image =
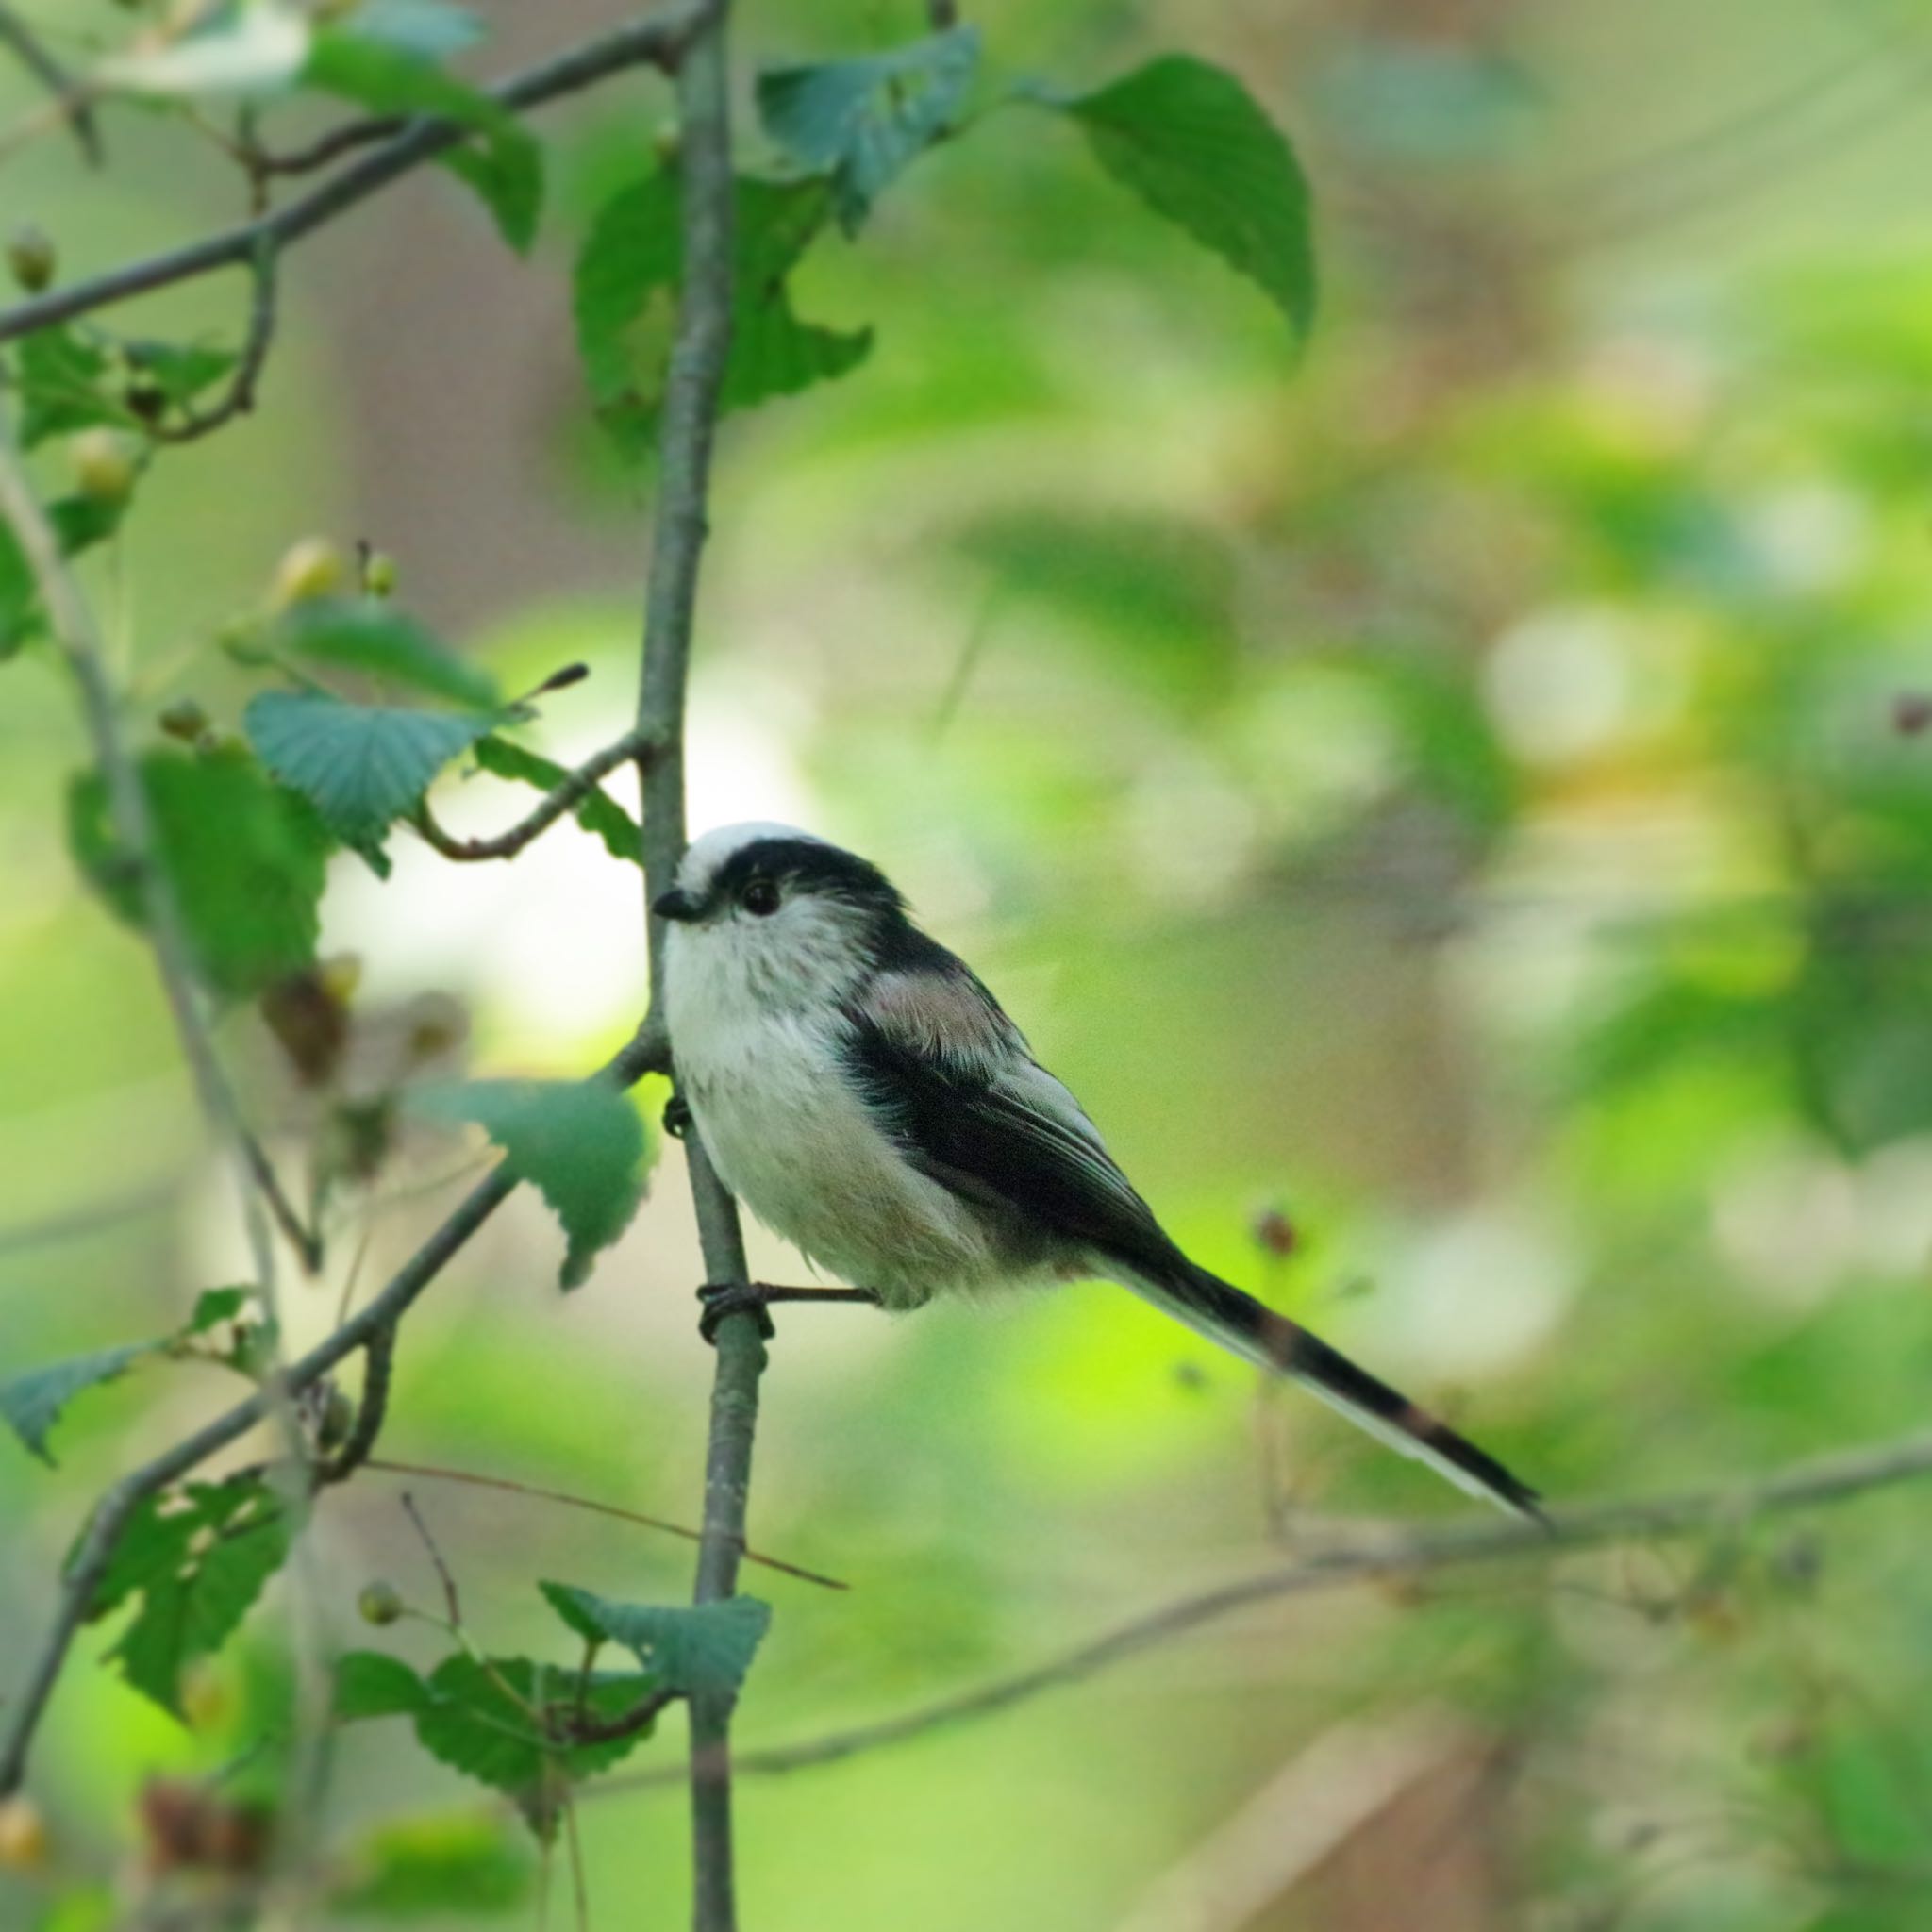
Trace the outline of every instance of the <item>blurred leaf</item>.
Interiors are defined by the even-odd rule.
[[[358,15],[346,24],[319,30],[302,75],[307,84],[355,102],[377,114],[429,114],[477,132],[480,147],[455,150],[441,159],[482,197],[507,242],[519,252],[527,252],[535,234],[542,198],[541,148],[516,117],[493,99],[449,74],[406,40],[362,32]]]
[[[450,0],[361,0],[353,16],[353,29],[358,38],[388,44],[427,59],[439,59],[466,49],[483,38],[484,26],[474,11]]]
[[[682,259],[678,179],[675,170],[659,169],[611,195],[600,211],[576,260],[575,304],[579,348],[596,412],[626,458],[641,461],[651,451],[664,390]],[[871,331],[833,332],[800,322],[791,310],[786,277],[829,217],[832,191],[824,180],[778,182],[741,175],[737,179],[733,336],[721,405],[726,409],[747,407],[844,374],[870,352]]]
[[[153,378],[166,403],[179,408],[192,403],[204,391],[234,372],[242,358],[237,352],[205,344],[175,344],[146,340],[125,344],[128,362]]]
[[[622,1235],[644,1194],[646,1144],[643,1124],[629,1098],[606,1080],[580,1081],[496,1080],[425,1091],[413,1097],[416,1109],[425,1117],[479,1124],[504,1152],[509,1172],[539,1189],[563,1226],[568,1245],[560,1281],[565,1290],[579,1287],[588,1276],[595,1254]]]
[[[330,832],[361,854],[381,874],[388,869],[379,848],[388,825],[413,809],[441,768],[489,730],[493,719],[395,708],[352,705],[323,693],[269,691],[253,698],[244,714],[244,729],[271,773],[314,805]]]
[[[539,1727],[544,1711],[573,1712],[581,1688],[586,1714],[606,1721],[625,1713],[658,1687],[655,1678],[643,1674],[582,1673],[509,1657],[482,1660],[461,1654],[446,1657],[426,1680],[427,1700],[413,1717],[416,1734],[425,1750],[451,1768],[514,1797],[540,1833],[546,1833],[555,1813],[558,1780],[576,1780],[622,1761],[649,1732],[650,1725],[624,1737],[568,1747],[545,1738]]]
[[[1234,74],[1187,56],[1167,56],[1150,62],[1104,89],[1053,103],[1079,123],[1096,158],[1108,174],[1265,291],[1284,312],[1298,339],[1312,326],[1316,293],[1308,185],[1291,145]]]
[[[52,437],[90,426],[125,425],[129,413],[119,399],[108,396],[100,387],[109,367],[107,353],[67,325],[56,325],[23,337],[18,346],[18,381],[21,398],[19,432],[23,447],[31,450]]]
[[[401,1820],[377,1825],[349,1848],[345,1857],[346,1874],[329,1903],[333,1913],[391,1918],[508,1912],[522,1905],[529,1895],[534,1875],[528,1853],[506,1832],[504,1820],[469,1812]]]
[[[492,675],[450,652],[413,619],[381,598],[323,598],[302,600],[292,607],[275,628],[273,642],[296,657],[352,670],[476,709],[494,710],[502,706],[501,694]]]
[[[204,753],[159,746],[143,755],[140,767],[159,858],[174,887],[196,965],[211,990],[229,997],[249,997],[311,959],[319,933],[319,905],[325,881],[327,837],[303,801],[270,782],[243,746],[229,742]],[[141,893],[125,855],[112,837],[105,780],[90,772],[72,781],[69,796],[69,841],[76,864],[119,916],[137,928],[143,923]]]
[[[478,741],[474,748],[477,765],[493,774],[547,792],[570,775],[565,767],[493,734]],[[642,866],[642,831],[634,819],[598,786],[575,808],[574,815],[584,829],[597,836],[614,858]]]
[[[242,1472],[216,1484],[192,1483],[144,1497],[121,1534],[88,1614],[97,1620],[134,1595],[140,1599],[136,1615],[110,1652],[129,1684],[178,1717],[182,1671],[192,1660],[220,1649],[286,1557],[293,1535],[289,1507],[261,1473]]]
[[[253,0],[253,4],[205,8],[179,35],[142,42],[98,64],[93,75],[102,87],[152,99],[267,96],[284,91],[301,72],[311,42],[308,11],[287,0]]]
[[[0,662],[5,662],[45,627],[34,575],[9,525],[0,519]],[[47,518],[64,557],[75,556],[114,535],[128,507],[127,500],[110,501],[81,495],[60,498],[45,506]]]
[[[349,1722],[392,1715],[411,1715],[424,1707],[430,1694],[422,1677],[403,1660],[382,1653],[352,1650],[336,1659],[332,1713],[339,1722]]]
[[[65,1405],[83,1390],[118,1377],[133,1363],[151,1351],[155,1343],[136,1343],[92,1352],[0,1381],[0,1413],[29,1451],[51,1468],[56,1462],[48,1447],[48,1437]]]
[[[75,495],[54,500],[46,506],[46,513],[63,556],[77,556],[116,535],[129,506],[129,499],[115,501],[82,495]]]
[[[686,1694],[736,1694],[771,1622],[769,1605],[739,1595],[719,1603],[669,1607],[620,1604],[573,1586],[545,1581],[539,1585],[545,1598],[571,1629],[591,1641],[613,1641],[630,1650],[661,1685]]]
[[[767,68],[758,76],[757,96],[760,120],[773,141],[810,172],[831,176],[840,223],[849,233],[858,231],[880,192],[922,151],[952,129],[978,68],[979,35],[972,25],[958,25],[884,54],[838,61]]]

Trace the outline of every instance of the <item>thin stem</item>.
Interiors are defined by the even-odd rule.
[[[106,158],[90,97],[8,4],[0,4],[0,44],[5,44],[51,96],[57,111],[72,127],[88,163],[98,169]]]
[[[364,1466],[375,1472],[453,1482],[534,1498],[634,1524],[694,1542],[702,1541],[702,1532],[668,1520],[522,1481],[432,1466],[372,1457],[365,1458]],[[743,1559],[829,1590],[845,1591],[851,1586],[826,1574],[746,1548],[741,1552]]]
[[[393,1323],[374,1332],[365,1346],[363,1389],[351,1432],[339,1452],[317,1471],[317,1483],[329,1486],[342,1482],[369,1461],[386,1416],[398,1333]]]
[[[277,317],[277,242],[265,237],[256,244],[251,257],[253,290],[249,326],[241,358],[220,402],[207,411],[186,410],[178,423],[152,427],[150,432],[158,441],[187,443],[213,432],[239,415],[253,411],[258,383],[274,339]]]
[[[452,836],[434,820],[426,805],[420,807],[413,820],[417,831],[437,853],[451,860],[473,861],[512,858],[550,826],[592,795],[602,778],[627,762],[646,768],[658,750],[658,738],[639,726],[592,756],[551,790],[525,818],[506,832],[488,839],[461,839]]]
[[[412,170],[462,143],[470,131],[441,119],[410,120],[398,134],[281,208],[175,249],[161,252],[85,280],[54,289],[0,312],[0,341],[226,267],[250,264],[264,244],[280,249],[321,227]],[[674,68],[701,14],[698,7],[689,6],[618,29],[511,76],[490,91],[504,107],[520,111],[583,90],[619,72],[644,64]]]

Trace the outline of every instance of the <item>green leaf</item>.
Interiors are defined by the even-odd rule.
[[[344,1875],[330,1901],[332,1914],[388,1918],[505,1913],[525,1903],[535,1874],[527,1849],[511,1839],[503,1820],[464,1812],[400,1820],[375,1826],[347,1851]]]
[[[625,457],[641,461],[652,448],[664,390],[682,261],[678,179],[675,171],[661,169],[619,190],[602,208],[579,256],[575,269],[575,306],[580,352],[596,412]],[[786,277],[831,214],[831,189],[824,180],[775,181],[740,175],[736,183],[733,334],[721,407],[740,408],[838,376],[860,362],[871,348],[872,331],[841,332],[803,324],[791,310]]]
[[[151,377],[165,404],[176,408],[187,408],[209,388],[233,373],[242,359],[238,352],[206,344],[176,344],[153,341],[132,341],[124,345],[129,365]]]
[[[922,151],[953,129],[976,71],[981,44],[974,27],[961,25],[884,54],[854,59],[765,69],[758,78],[757,96],[760,121],[774,142],[810,172],[831,177],[841,224],[855,233],[884,188]]]
[[[160,746],[145,754],[139,764],[158,857],[173,884],[198,970],[211,989],[226,997],[246,998],[313,960],[329,841],[314,814],[297,798],[273,784],[242,745],[227,743],[205,753]],[[144,922],[142,894],[126,856],[112,835],[105,780],[92,772],[76,777],[69,791],[69,842],[77,865],[119,916],[139,928]]]
[[[244,730],[271,773],[312,804],[331,833],[385,871],[379,846],[386,827],[419,805],[431,780],[442,766],[488,731],[494,720],[486,716],[461,716],[407,708],[353,705],[322,693],[270,691],[254,697],[244,712]]]
[[[573,814],[585,830],[599,838],[613,857],[640,866],[643,863],[641,829],[633,818],[599,787],[594,787]],[[496,776],[528,785],[548,792],[570,774],[565,768],[501,737],[493,735],[479,740],[474,748],[477,765]]]
[[[353,18],[349,25],[321,29],[315,35],[303,77],[307,84],[357,103],[377,114],[429,114],[476,132],[480,145],[453,151],[443,161],[481,195],[509,245],[525,253],[534,237],[542,196],[541,155],[535,139],[503,105],[452,75],[403,41],[363,33]]]
[[[109,366],[106,352],[63,324],[29,333],[18,345],[18,373],[22,402],[19,432],[23,447],[30,450],[54,436],[99,425],[125,425],[129,419],[125,405],[104,393],[100,386]]]
[[[413,1100],[417,1110],[427,1117],[477,1124],[505,1153],[507,1168],[519,1179],[536,1186],[558,1217],[568,1239],[560,1280],[565,1290],[578,1287],[587,1279],[594,1255],[624,1233],[644,1193],[646,1143],[642,1121],[628,1097],[606,1081],[499,1080],[475,1082],[422,1091]]]
[[[137,1613],[110,1652],[129,1684],[178,1716],[182,1672],[194,1658],[216,1652],[243,1618],[288,1553],[294,1530],[288,1506],[259,1473],[243,1472],[216,1484],[192,1483],[145,1497],[122,1532],[88,1614],[100,1618],[131,1597],[139,1598]]]
[[[0,1382],[0,1413],[28,1450],[50,1467],[56,1463],[47,1444],[50,1432],[67,1403],[84,1390],[119,1377],[133,1363],[153,1351],[157,1344],[142,1342],[106,1349],[37,1369]]]
[[[75,557],[116,535],[128,507],[129,498],[108,501],[81,494],[53,500],[46,507],[46,513],[63,556]]]
[[[576,1587],[545,1581],[539,1584],[545,1598],[571,1629],[591,1641],[613,1641],[630,1650],[664,1687],[688,1694],[736,1694],[771,1622],[771,1608],[761,1601],[738,1595],[722,1602],[691,1606],[662,1607],[616,1603]]]
[[[0,663],[11,657],[44,628],[34,574],[9,526],[0,521]],[[75,494],[48,503],[45,512],[63,556],[75,557],[115,534],[128,507],[128,500],[108,501]]]
[[[344,1653],[336,1660],[332,1714],[340,1723],[395,1715],[412,1715],[425,1707],[431,1693],[420,1675],[402,1660],[383,1653],[358,1651]]]
[[[493,676],[450,652],[413,619],[383,600],[375,598],[308,599],[295,605],[275,628],[273,643],[291,655],[324,664],[354,670],[475,709],[500,709],[502,697]]]
[[[1316,294],[1308,186],[1292,148],[1236,75],[1185,55],[1153,60],[1102,90],[1053,103],[1079,123],[1098,161],[1108,174],[1265,291],[1281,308],[1298,338],[1305,338],[1312,325]]]
[[[432,1756],[457,1771],[515,1797],[541,1832],[548,1829],[561,1782],[581,1778],[621,1761],[649,1731],[649,1726],[621,1738],[567,1747],[544,1736],[541,1724],[544,1712],[555,1711],[559,1717],[575,1709],[581,1686],[586,1714],[604,1721],[620,1716],[658,1687],[648,1674],[583,1673],[519,1658],[476,1659],[465,1654],[446,1657],[426,1679],[427,1699],[413,1720],[418,1740]]]

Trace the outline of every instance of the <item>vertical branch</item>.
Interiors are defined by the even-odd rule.
[[[658,749],[641,770],[648,897],[669,889],[684,845],[684,713],[699,563],[708,530],[707,505],[712,444],[731,328],[734,206],[728,107],[727,0],[712,0],[686,48],[678,71],[683,269],[676,334],[667,378],[638,721],[640,734]],[[753,1316],[726,1316],[718,1328],[696,1602],[717,1601],[733,1594],[742,1548],[763,1345]],[[731,1830],[728,1697],[700,1696],[690,1701],[695,1925],[699,1932],[729,1932],[736,1923]],[[747,1278],[738,1212],[693,1131],[685,1141],[708,1280],[721,1283]],[[654,1007],[661,1013],[663,922],[651,920],[649,939]]]

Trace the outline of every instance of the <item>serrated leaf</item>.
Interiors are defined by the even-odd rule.
[[[648,1726],[623,1737],[567,1747],[544,1736],[539,1722],[544,1710],[573,1711],[581,1688],[585,1712],[593,1719],[610,1720],[626,1712],[658,1686],[648,1674],[583,1673],[517,1658],[480,1660],[465,1654],[446,1657],[426,1679],[427,1699],[413,1720],[422,1747],[452,1769],[513,1796],[540,1832],[547,1832],[562,1785],[619,1763],[648,1733]]]
[[[341,1723],[396,1715],[413,1715],[426,1705],[431,1693],[420,1674],[402,1660],[383,1653],[354,1650],[336,1658],[332,1715]]]
[[[981,48],[976,28],[962,25],[884,54],[847,60],[768,68],[757,79],[759,118],[772,140],[810,172],[831,176],[840,222],[855,233],[884,188],[926,147],[952,130],[974,79]]]
[[[314,813],[296,797],[271,783],[243,746],[230,743],[204,753],[160,746],[142,756],[140,767],[158,858],[170,876],[199,972],[212,990],[227,997],[247,998],[311,960],[319,934],[319,906],[325,884],[328,839]],[[142,898],[125,855],[113,837],[104,779],[90,772],[70,785],[68,822],[70,848],[79,868],[120,917],[138,927],[143,923]]]
[[[478,766],[497,776],[525,784],[546,792],[568,777],[567,768],[493,734],[478,741],[473,750]],[[600,787],[594,787],[573,813],[584,829],[597,836],[614,858],[642,866],[642,831],[634,819]]]
[[[358,672],[476,709],[496,710],[503,701],[495,680],[487,672],[453,654],[413,619],[383,600],[373,598],[323,598],[298,602],[275,628],[273,643],[291,656]]]
[[[303,75],[306,84],[356,102],[378,114],[429,114],[475,132],[480,144],[475,150],[455,150],[441,159],[483,198],[505,239],[520,252],[527,250],[535,233],[542,194],[541,158],[538,143],[522,123],[498,102],[453,75],[404,42],[363,34],[353,16],[349,24],[317,31]]]
[[[243,1619],[270,1577],[287,1557],[293,1528],[288,1506],[259,1473],[243,1472],[216,1484],[193,1484],[146,1496],[124,1529],[88,1613],[96,1619],[132,1597],[140,1599],[135,1616],[108,1655],[118,1662],[128,1683],[177,1716],[182,1672],[194,1658],[214,1653]]]
[[[93,1352],[0,1381],[0,1414],[28,1450],[50,1467],[56,1464],[47,1443],[50,1433],[66,1404],[84,1390],[116,1378],[157,1345],[152,1343],[134,1343]]]
[[[646,1143],[642,1121],[628,1097],[606,1081],[496,1080],[423,1091],[413,1100],[417,1111],[428,1117],[480,1125],[504,1153],[508,1169],[519,1179],[536,1186],[558,1217],[568,1240],[560,1281],[567,1291],[587,1279],[594,1255],[624,1233],[644,1193]]]
[[[375,861],[386,828],[416,807],[440,769],[490,729],[494,719],[398,708],[353,705],[322,693],[272,691],[257,695],[244,711],[243,729],[271,773],[311,803],[331,833]]]
[[[1186,55],[1150,61],[1108,87],[1054,104],[1078,122],[1102,167],[1153,208],[1258,286],[1278,305],[1299,339],[1312,326],[1316,291],[1307,181],[1289,142],[1235,75]]]
[[[675,170],[661,169],[618,191],[602,208],[577,258],[574,302],[580,352],[598,417],[626,458],[641,461],[651,450],[663,396],[682,261],[678,181]],[[872,331],[841,332],[802,323],[791,309],[786,277],[831,213],[831,189],[824,180],[775,181],[741,175],[736,181],[733,334],[721,401],[724,409],[744,408],[844,374],[870,352]]]
[[[18,379],[22,401],[19,432],[23,447],[29,450],[55,436],[95,425],[125,424],[129,413],[118,399],[108,396],[100,387],[108,368],[106,352],[64,324],[34,331],[21,340],[18,349]]]
[[[464,1812],[394,1821],[375,1826],[349,1848],[343,1861],[345,1869],[329,1901],[331,1914],[389,1918],[503,1913],[526,1902],[536,1873],[526,1846],[514,1841],[499,1818]]]
[[[668,1607],[616,1603],[580,1588],[546,1581],[539,1584],[543,1596],[572,1630],[588,1641],[615,1642],[630,1650],[664,1687],[687,1694],[736,1695],[770,1624],[770,1607],[756,1599],[738,1595],[719,1603]]]

